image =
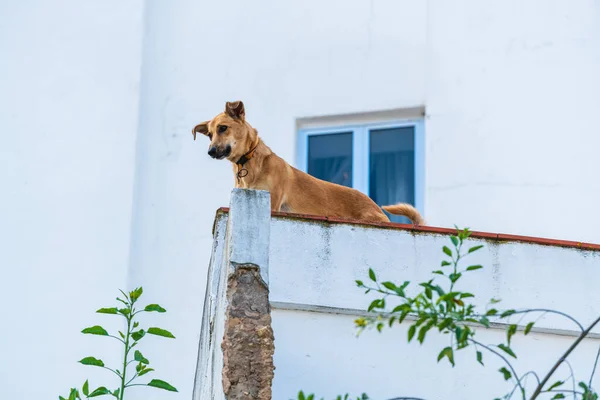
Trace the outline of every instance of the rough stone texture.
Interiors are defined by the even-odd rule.
[[[271,386],[274,374],[273,356],[274,352],[274,338],[271,326],[271,320],[268,289],[261,277],[259,269],[256,265],[249,264],[234,265],[234,272],[228,277],[227,292],[228,307],[226,313],[225,333],[221,347],[223,351],[224,360],[223,375],[223,389],[227,400],[271,400]]]

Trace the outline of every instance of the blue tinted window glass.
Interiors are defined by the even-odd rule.
[[[323,180],[350,187],[352,187],[352,132],[308,136],[308,173],[313,176]]]
[[[371,198],[379,205],[389,205],[401,202],[415,204],[415,161],[414,140],[415,132],[414,127],[401,127],[399,128],[370,130],[370,150],[369,193]],[[393,222],[411,223],[406,217],[388,215]]]

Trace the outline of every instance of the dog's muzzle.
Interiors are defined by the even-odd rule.
[[[227,157],[231,154],[231,147],[232,146],[228,145],[223,149],[219,148],[216,146],[209,147],[208,154],[212,158],[220,160]]]

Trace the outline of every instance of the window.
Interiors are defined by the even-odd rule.
[[[423,177],[424,161],[423,152],[424,142],[422,121],[407,121],[395,123],[360,125],[349,127],[343,126],[336,128],[312,129],[303,129],[298,132],[298,168],[320,179],[357,189],[371,197],[379,205],[388,205],[403,202],[414,204],[422,213],[423,203]],[[388,215],[393,222],[410,223],[405,217]]]

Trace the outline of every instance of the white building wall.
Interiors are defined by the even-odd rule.
[[[434,224],[443,226],[468,225],[475,229],[598,242],[600,236],[595,228],[600,222],[600,213],[594,212],[596,200],[600,195],[600,182],[594,175],[600,168],[600,159],[594,155],[600,139],[595,133],[600,127],[597,111],[600,105],[600,3],[593,1],[549,2],[544,0],[488,2],[473,0],[455,1],[431,0],[429,6],[426,110],[428,114],[426,126],[427,150],[426,217]]]
[[[98,323],[116,329],[114,317],[94,315],[95,309],[111,304],[119,288],[125,288],[129,249],[135,145],[138,115],[142,21],[142,1],[0,1],[0,181],[2,188],[0,199],[0,300],[2,307],[0,326],[0,399],[56,398],[66,393],[71,385],[81,385],[87,376],[94,387],[111,380],[110,375],[76,364],[77,360],[92,354],[110,364],[121,356],[112,340],[81,335],[81,329]]]
[[[296,122],[301,118],[424,106],[426,143],[425,216],[430,224],[448,226],[455,223],[477,229],[598,242],[599,214],[594,212],[600,186],[594,174],[599,169],[596,109],[600,108],[600,40],[598,3],[590,0],[558,2],[512,0],[486,5],[476,1],[308,0],[293,5],[278,1],[229,2],[165,1],[44,2],[29,0],[1,4],[0,39],[0,127],[5,145],[0,148],[2,182],[8,185],[2,201],[4,261],[10,287],[1,296],[14,297],[18,281],[28,289],[31,313],[26,319],[13,310],[6,321],[30,326],[35,318],[51,326],[56,335],[48,340],[60,348],[42,360],[44,366],[66,363],[60,381],[42,389],[47,396],[85,372],[71,362],[90,341],[77,333],[83,321],[32,310],[41,302],[62,307],[77,300],[77,310],[89,312],[103,299],[110,299],[116,287],[144,285],[148,297],[170,309],[161,321],[178,336],[168,350],[149,355],[186,397],[191,393],[214,210],[227,203],[233,180],[229,164],[208,159],[206,141],[191,142],[191,127],[221,111],[226,100],[244,99],[249,119],[273,150],[290,162],[295,162]],[[10,334],[8,342],[26,345],[19,335]],[[67,286],[79,295],[57,289]]]
[[[405,291],[412,297],[421,291],[417,284],[435,278],[435,283],[447,290],[449,284],[447,278],[431,274],[445,257],[441,246],[451,245],[448,233],[416,231],[279,216],[270,220],[270,249],[268,263],[259,261],[265,258],[251,252],[237,252],[236,263],[255,262],[268,277],[275,341],[273,399],[292,399],[301,390],[331,399],[339,394],[367,392],[373,399],[389,399],[402,396],[446,400],[476,400],[501,397],[512,389],[512,383],[504,381],[498,370],[503,365],[498,357],[482,349],[485,368],[477,363],[474,347],[456,352],[456,368],[451,368],[446,359],[437,364],[438,353],[450,343],[451,338],[431,330],[422,346],[416,341],[407,344],[407,322],[379,333],[371,329],[358,336],[352,319],[363,315],[368,305],[378,295],[356,288],[355,279],[369,283],[368,269],[373,267],[380,281],[412,282]],[[599,311],[595,304],[594,285],[600,278],[600,251],[506,239],[484,239],[474,236],[466,242],[464,253],[470,246],[483,245],[482,249],[463,258],[461,270],[470,265],[484,265],[483,269],[465,274],[455,288],[475,294],[471,301],[477,307],[476,312],[484,313],[492,298],[503,300],[491,307],[499,309],[548,308],[564,312],[577,319],[586,327],[598,318]],[[230,214],[220,213],[217,218],[209,291],[206,296],[207,314],[203,323],[203,351],[199,354],[197,387],[203,389],[212,388],[217,399],[223,390],[219,375],[224,364],[215,361],[220,353],[224,321],[218,317],[226,310],[224,286],[231,269],[227,249],[248,249],[251,242],[263,243],[269,234],[262,229],[252,237],[233,228],[231,221],[235,212],[237,226],[260,226],[265,219],[242,211],[257,206],[250,193],[234,192]],[[533,369],[542,377],[580,334],[577,324],[560,316],[538,313],[525,316],[516,315],[507,320],[524,328],[531,320],[536,323],[528,337],[518,332],[510,346],[519,357],[510,361],[520,376]],[[588,381],[600,343],[600,326],[595,326],[592,333],[568,359],[577,380]],[[485,345],[496,345],[506,342],[505,325],[477,329],[475,339]],[[566,363],[558,370],[551,383],[569,378],[570,372]],[[217,375],[207,384],[206,365],[212,365]],[[386,299],[388,311],[401,303],[391,296]],[[524,384],[531,392],[535,381],[529,378]]]

